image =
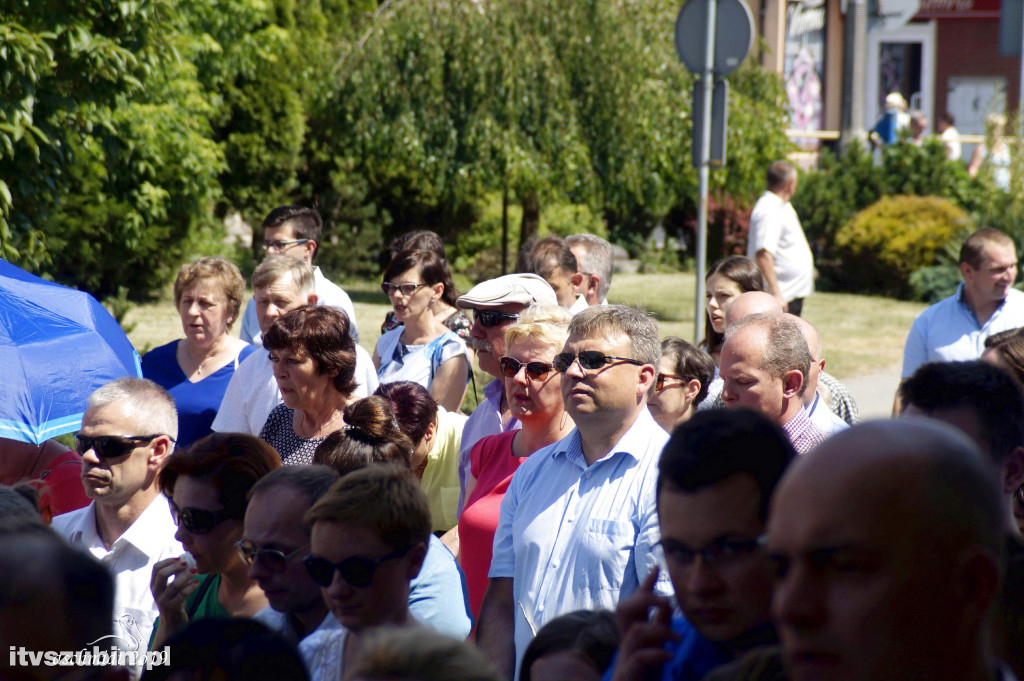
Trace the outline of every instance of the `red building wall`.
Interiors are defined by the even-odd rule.
[[[1007,105],[1010,110],[1015,109],[1019,99],[1020,57],[1002,57],[998,55],[998,19],[938,19],[937,24],[936,46],[935,111],[936,116],[945,111],[949,77],[968,76],[995,76],[1007,78]]]

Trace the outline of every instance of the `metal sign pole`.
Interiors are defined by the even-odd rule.
[[[698,221],[696,239],[696,299],[695,303],[694,344],[699,343],[704,337],[705,274],[707,249],[707,229],[711,132],[711,115],[714,83],[713,72],[715,57],[715,36],[717,12],[717,0],[708,0],[704,67],[701,75],[703,94],[703,110],[701,114],[704,123],[701,130],[700,149]]]

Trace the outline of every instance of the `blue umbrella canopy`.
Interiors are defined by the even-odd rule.
[[[79,429],[88,397],[95,389],[116,378],[127,376],[142,376],[139,357],[118,323],[102,305],[89,294],[42,279],[0,259],[0,437],[38,444],[47,439]]]

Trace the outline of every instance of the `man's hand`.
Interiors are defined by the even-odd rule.
[[[659,568],[655,567],[633,595],[621,601],[616,609],[616,617],[621,639],[619,655],[611,681],[642,681],[647,670],[663,665],[672,659],[672,654],[663,648],[667,641],[678,641],[680,637],[670,629],[672,610],[669,598],[654,594],[654,585],[658,579]],[[649,618],[649,613],[653,609],[655,614]]]
[[[481,606],[476,633],[476,643],[498,671],[503,679],[510,681],[514,678],[516,657],[515,644],[515,604],[512,578],[491,578]]]

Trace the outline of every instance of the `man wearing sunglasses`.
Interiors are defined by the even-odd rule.
[[[339,309],[349,317],[351,333],[357,344],[359,339],[354,308],[347,293],[324,276],[319,267],[313,265],[322,237],[322,218],[316,209],[291,205],[274,208],[262,223],[264,238],[260,245],[267,254],[280,254],[303,261],[313,269],[315,293],[321,305],[328,305]],[[262,328],[258,318],[255,297],[248,302],[243,316],[240,334],[241,339],[260,347],[262,346]]]
[[[507,679],[517,678],[518,662],[537,629],[555,617],[579,609],[614,608],[619,599],[632,593],[656,565],[655,546],[659,538],[656,513],[657,461],[668,436],[653,419],[645,405],[654,388],[661,349],[656,322],[639,309],[621,305],[587,307],[572,319],[563,352],[554,357],[554,369],[562,374],[560,384],[566,411],[577,426],[565,438],[532,454],[515,473],[502,503],[489,576],[490,580],[480,613],[476,640]],[[661,594],[672,593],[666,575],[653,588]]]
[[[241,432],[259,436],[271,411],[283,401],[268,352],[252,353],[240,363],[229,381],[212,427],[215,432]],[[269,255],[255,269],[252,276],[253,298],[261,332],[266,332],[278,318],[290,311],[307,304],[317,304],[319,299],[315,291],[315,273],[306,262],[280,255]],[[378,385],[377,376],[370,354],[357,343],[356,347],[355,396],[364,397],[372,393]]]
[[[655,678],[670,681],[704,678],[710,669],[733,659],[755,647],[774,643],[776,636],[769,619],[774,567],[762,545],[771,494],[796,454],[785,433],[765,417],[751,410],[734,411],[718,409],[700,412],[675,430],[659,461],[658,502],[661,552],[683,617],[674,616],[671,600],[652,593],[653,572],[634,595],[620,602],[616,612],[621,635],[619,656],[613,667],[612,681],[638,681]],[[663,649],[669,661],[654,663]]]
[[[102,562],[114,576],[116,585],[114,615],[120,645],[144,651],[158,612],[149,587],[153,564],[183,554],[182,546],[174,538],[175,528],[168,505],[161,497],[157,484],[158,473],[173,450],[177,429],[177,412],[172,398],[163,388],[146,379],[125,377],[106,384],[90,395],[80,431],[75,439],[76,450],[82,455],[81,479],[87,495],[93,500],[87,507],[53,518],[53,528],[73,546],[83,549]],[[141,636],[141,641],[131,641],[136,636]]]
[[[507,275],[482,282],[457,299],[457,307],[474,312],[471,336],[480,370],[495,378],[483,388],[484,397],[464,425],[460,449],[459,469],[460,487],[459,514],[464,506],[466,482],[469,478],[470,454],[473,446],[483,437],[519,428],[519,421],[510,416],[499,360],[505,353],[505,330],[517,321],[519,313],[532,304],[559,305],[551,285],[535,274],[520,273]]]

